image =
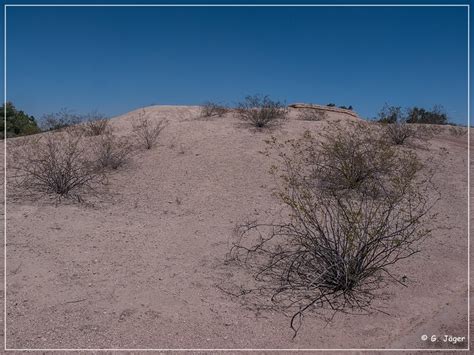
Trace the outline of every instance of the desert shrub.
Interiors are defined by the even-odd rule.
[[[151,149],[156,143],[161,132],[165,127],[168,121],[164,120],[160,120],[155,122],[146,117],[145,111],[143,109],[138,115],[136,119],[133,123],[133,131],[135,135],[138,139],[141,144],[143,144],[146,149]]]
[[[366,189],[372,186],[374,181],[379,179],[394,167],[396,152],[385,139],[367,125],[357,124],[346,129],[334,127],[328,132],[322,132],[323,140],[317,144],[318,149],[314,149],[316,144],[311,143],[309,155],[312,160],[307,162],[307,166],[312,168],[315,179],[318,183],[320,188],[333,191],[341,191],[359,189]]]
[[[407,125],[407,111],[398,106],[390,106],[386,103],[378,114],[377,121],[383,124],[384,133],[387,139],[393,144],[398,145],[402,145],[410,138],[418,136],[417,134],[417,130],[411,126]]]
[[[89,136],[96,136],[108,133],[111,129],[110,122],[107,117],[99,113],[92,113],[84,117],[84,126],[85,134]]]
[[[29,135],[37,133],[41,131],[36,122],[34,117],[28,115],[21,110],[17,110],[11,102],[7,102],[5,106],[3,103],[0,113],[1,118],[0,129],[0,137],[1,139],[5,138],[5,120],[6,122],[6,138]],[[6,120],[3,119],[6,115]]]
[[[216,116],[221,117],[225,115],[229,110],[226,106],[213,102],[209,101],[201,105],[201,114],[200,112],[201,117],[209,117]]]
[[[336,104],[332,103],[330,103],[325,106],[332,107],[336,107]]]
[[[280,164],[272,170],[281,177],[281,188],[278,196],[283,204],[287,215],[278,223],[245,222],[236,228],[237,238],[231,250],[233,259],[241,262],[253,272],[254,285],[249,289],[240,290],[242,295],[253,294],[266,297],[279,309],[292,314],[290,324],[296,336],[306,312],[317,311],[322,315],[340,312],[347,313],[370,312],[372,303],[386,282],[397,279],[391,272],[391,266],[417,253],[421,241],[431,232],[421,226],[434,202],[428,196],[429,181],[421,173],[421,164],[413,154],[399,150],[393,151],[389,146],[391,161],[386,168],[376,164],[377,178],[364,179],[364,187],[350,190],[326,189],[325,185],[332,185],[326,166],[321,166],[317,157],[321,154],[330,154],[323,161],[340,161],[339,151],[354,151],[354,142],[340,136],[341,132],[330,133],[326,150],[321,151],[321,144],[308,132],[300,139],[276,145],[274,139],[271,145],[280,149]],[[387,153],[383,151],[379,156],[361,157],[354,155],[354,159],[375,159],[382,161]],[[373,170],[372,163],[362,161],[355,164],[364,166],[363,172]],[[340,164],[330,167],[335,174],[340,174]],[[321,189],[321,181],[327,181]],[[378,147],[373,145],[373,150],[377,151]]]
[[[74,197],[81,201],[81,194],[90,191],[94,190],[94,186],[102,181],[103,176],[96,164],[87,144],[84,144],[82,136],[64,132],[52,133],[31,140],[26,144],[22,145],[20,149],[16,149],[11,152],[9,168],[14,172],[14,185],[26,192],[52,194],[58,198],[67,197]]]
[[[319,121],[327,119],[327,114],[324,110],[318,109],[314,109],[306,108],[308,109],[303,109],[299,112],[298,117],[298,119],[308,121]]]
[[[113,135],[113,134],[109,132],[100,136],[96,142],[94,148],[97,159],[97,163],[100,168],[109,168],[115,170],[127,163],[133,150],[132,144],[125,138],[120,138]]]
[[[47,114],[43,116],[41,126],[44,131],[48,131],[59,130],[67,128],[73,126],[75,126],[82,122],[83,118],[79,115],[75,114],[71,111],[67,109],[61,109],[60,112]]]
[[[405,122],[395,121],[397,122],[389,123],[385,124],[384,128],[386,136],[389,140],[391,142],[396,145],[401,145],[405,143],[409,138],[416,136],[416,130],[411,126],[410,126]]]
[[[243,121],[248,123],[257,128],[265,128],[276,124],[281,120],[286,118],[288,110],[285,105],[278,101],[274,101],[267,96],[254,95],[252,96],[247,96],[244,101],[237,105],[237,116]]]
[[[386,103],[382,108],[378,114],[377,121],[381,123],[394,123],[399,122],[406,121],[406,114],[405,114],[400,106],[391,106]]]
[[[433,107],[433,109],[429,110],[422,108],[415,107],[408,109],[407,117],[406,122],[408,123],[431,124],[437,124],[444,125],[448,123],[448,117],[445,112],[443,107],[438,105]]]

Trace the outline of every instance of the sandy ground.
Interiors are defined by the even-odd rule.
[[[280,203],[270,194],[276,183],[267,172],[272,162],[260,153],[266,145],[263,141],[273,135],[280,137],[297,137],[306,129],[316,131],[326,124],[343,124],[356,118],[332,112],[327,122],[308,122],[291,119],[274,131],[257,132],[242,126],[232,115],[208,120],[196,119],[199,115],[198,107],[153,106],[146,109],[147,115],[154,119],[166,118],[170,122],[162,134],[159,145],[152,150],[139,152],[126,167],[113,174],[106,191],[94,198],[92,206],[70,203],[55,206],[46,199],[34,202],[15,198],[7,203],[7,348],[34,348],[195,348],[211,349],[220,348],[282,348],[348,348],[461,349],[467,347],[467,341],[456,344],[421,341],[422,334],[467,337],[467,136],[455,137],[445,130],[416,151],[423,160],[432,159],[431,165],[436,168],[435,184],[441,193],[441,199],[435,209],[439,216],[428,224],[434,230],[431,238],[424,243],[422,253],[395,266],[394,272],[408,277],[408,287],[393,285],[383,291],[390,297],[378,305],[391,314],[375,313],[369,316],[337,315],[330,324],[316,316],[306,316],[300,334],[293,340],[288,318],[280,313],[253,309],[219,290],[219,286],[239,283],[246,278],[245,271],[223,263],[235,224],[248,217],[270,218]],[[137,111],[113,119],[116,133],[126,135],[130,133]]]

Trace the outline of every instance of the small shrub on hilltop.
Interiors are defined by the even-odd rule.
[[[401,107],[397,106],[390,106],[386,103],[382,108],[380,112],[378,114],[377,121],[380,123],[394,123],[402,121],[406,121],[406,116],[403,112]]]
[[[167,124],[167,121],[162,119],[155,122],[146,117],[146,113],[143,109],[138,115],[132,125],[133,127],[133,131],[135,135],[141,144],[143,144],[146,149],[151,149],[156,143],[160,134]]]
[[[263,128],[272,126],[276,124],[287,117],[288,110],[286,106],[280,102],[271,100],[268,96],[255,95],[253,96],[247,96],[244,101],[237,105],[237,114],[240,120],[248,123],[257,128]]]
[[[209,101],[204,103],[201,107],[201,117],[209,117],[216,116],[221,117],[225,115],[229,110],[227,107],[214,102]]]

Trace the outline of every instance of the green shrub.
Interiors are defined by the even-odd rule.
[[[6,138],[29,135],[38,133],[41,131],[36,122],[34,117],[26,114],[22,110],[17,110],[11,102],[7,102],[6,105],[2,105],[1,111],[0,116],[1,114],[0,134],[0,138],[5,138],[5,122],[4,118],[6,112]]]
[[[380,180],[382,176],[393,169],[396,152],[384,138],[368,126],[361,124],[357,124],[346,129],[333,128],[328,132],[323,133],[324,140],[317,144],[312,143],[312,148],[311,160],[306,162],[313,170],[312,174],[321,188],[337,191],[360,189],[365,189],[373,186],[373,181]]]
[[[444,110],[443,106],[435,106],[432,110],[427,110],[422,108],[414,107],[408,110],[407,118],[406,123],[430,124],[437,124],[444,125],[448,123],[448,117]]]

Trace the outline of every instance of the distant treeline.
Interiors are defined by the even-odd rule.
[[[439,105],[435,106],[431,109],[427,109],[416,107],[407,108],[403,109],[399,106],[392,106],[385,104],[381,111],[380,111],[376,120],[382,123],[394,123],[401,122],[421,124],[435,124],[444,125],[449,124],[448,117],[443,107]]]
[[[11,102],[7,102],[6,104],[2,105],[1,112],[1,116],[0,135],[1,139],[5,138],[5,116],[6,118],[6,136],[7,138],[26,135],[29,135],[41,132],[41,130],[38,125],[34,117],[27,114],[20,110],[17,110]]]

